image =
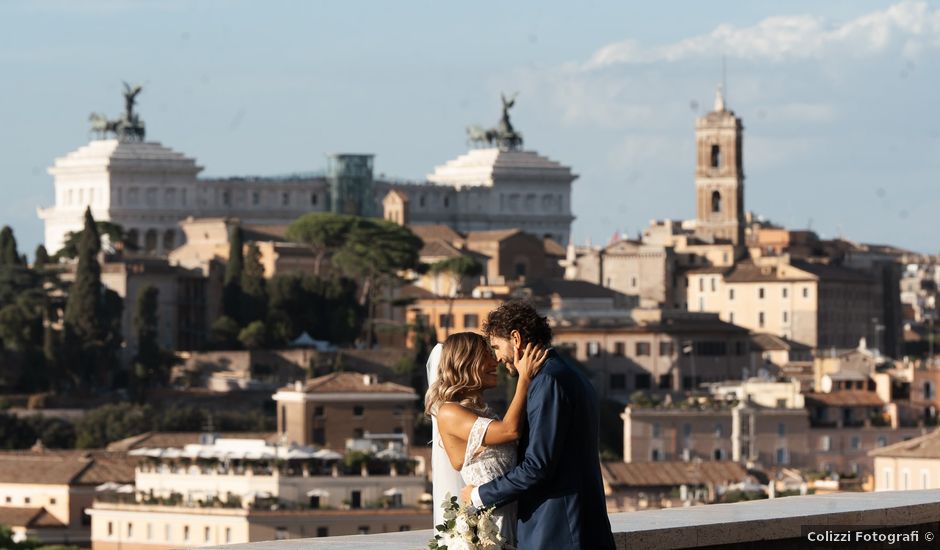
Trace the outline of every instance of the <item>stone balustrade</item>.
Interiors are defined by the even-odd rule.
[[[900,532],[917,533],[920,544],[884,546],[894,548],[932,548],[940,546],[933,537],[940,536],[940,490],[920,490],[867,493],[839,493],[824,495],[798,496],[747,502],[611,514],[610,519],[618,548],[653,550],[713,547],[717,545],[735,545],[740,548],[751,548],[750,543],[761,542],[761,547],[769,549],[798,549],[820,547],[807,540],[807,532],[813,528],[818,536],[823,536],[819,526],[823,529],[853,526],[868,530],[875,526]],[[272,541],[214,547],[227,550],[358,550],[365,548],[381,548],[385,550],[407,550],[425,548],[432,535],[430,530],[380,534]],[[857,543],[848,543],[845,548],[862,547]]]

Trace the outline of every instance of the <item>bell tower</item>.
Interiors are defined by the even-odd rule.
[[[696,120],[696,144],[697,156],[695,176],[696,196],[696,234],[706,240],[729,241],[739,246],[744,246],[744,182],[742,148],[743,125],[740,118],[736,117],[733,111],[726,109],[722,87],[716,91],[714,110]]]

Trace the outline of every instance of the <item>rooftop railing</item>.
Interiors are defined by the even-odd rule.
[[[759,542],[762,549],[790,549],[821,548],[827,532],[848,531],[852,537],[846,548],[864,547],[858,542],[872,542],[864,536],[880,538],[887,544],[886,537],[904,535],[918,537],[915,544],[884,545],[885,548],[934,548],[940,532],[940,490],[921,490],[868,493],[838,493],[823,495],[797,496],[747,502],[611,514],[610,519],[618,549],[658,550],[714,547],[718,545],[735,545],[739,548],[751,548],[750,544]],[[430,530],[380,534],[272,541],[215,547],[227,550],[358,550],[365,548],[381,548],[385,550],[407,550],[425,548],[432,535]]]

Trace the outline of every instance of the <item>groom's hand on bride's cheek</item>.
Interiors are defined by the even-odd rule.
[[[472,492],[475,487],[474,485],[466,485],[461,492],[461,502],[471,503],[472,496]]]

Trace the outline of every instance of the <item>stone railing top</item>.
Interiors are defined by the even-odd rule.
[[[838,493],[826,495],[797,496],[747,502],[611,514],[610,519],[618,548],[643,548],[649,550],[698,547],[763,540],[797,539],[802,536],[802,528],[807,525],[872,526],[910,526],[936,523],[940,517],[940,489],[934,490],[900,491],[868,493]],[[358,550],[375,547],[385,550],[408,550],[425,548],[432,535],[432,530],[272,541],[214,547],[227,550]]]

